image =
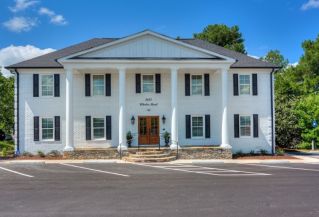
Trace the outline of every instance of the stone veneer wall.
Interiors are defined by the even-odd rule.
[[[230,149],[226,149],[218,147],[183,147],[179,150],[178,159],[232,159],[232,150]],[[173,152],[176,153],[176,151]]]

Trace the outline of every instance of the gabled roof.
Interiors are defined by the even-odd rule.
[[[122,38],[95,38],[75,45],[40,56],[35,58],[11,65],[6,67],[7,69],[20,68],[64,68],[57,60],[63,58],[79,53],[89,50],[93,50],[97,48],[105,46],[108,44],[112,44],[117,41],[121,41],[128,37]],[[205,50],[211,52],[236,60],[236,62],[230,66],[232,68],[280,68],[273,64],[253,58],[244,54],[227,49],[205,41],[199,39],[172,39],[180,43],[190,46],[196,47],[199,49]]]

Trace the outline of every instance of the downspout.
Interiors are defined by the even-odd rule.
[[[273,156],[276,152],[275,136],[275,116],[274,99],[274,81],[273,83],[274,77],[274,72],[276,71],[275,68],[273,68],[270,74],[270,81],[271,105],[271,122],[272,136],[271,134],[272,142],[272,154]]]
[[[15,128],[16,134],[16,155],[20,155],[20,151],[19,134],[19,73],[16,68],[15,70],[14,68],[14,72],[16,75],[16,105],[16,130]]]

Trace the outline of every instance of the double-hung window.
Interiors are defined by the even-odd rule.
[[[102,96],[104,95],[105,87],[104,79],[104,75],[94,75],[92,76],[93,84],[93,95],[96,96]]]
[[[251,91],[251,84],[250,75],[239,75],[239,91],[240,95],[250,95]]]
[[[192,95],[202,95],[203,91],[203,76],[201,75],[192,75],[191,78],[191,91]]]
[[[154,75],[142,75],[142,82],[143,92],[146,93],[150,93],[155,92],[155,82]]]
[[[41,127],[42,125],[42,140],[53,140],[54,138],[54,123],[53,118],[42,118]]]
[[[203,116],[192,116],[192,137],[196,138],[200,138],[204,136],[204,120]]]
[[[105,137],[105,122],[104,118],[93,118],[93,138],[96,139],[104,139]]]
[[[54,75],[41,75],[41,90],[42,96],[53,96],[54,94]]]
[[[240,136],[243,137],[250,137],[251,135],[251,116],[240,116]]]

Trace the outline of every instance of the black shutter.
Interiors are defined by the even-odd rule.
[[[235,138],[239,138],[239,114],[234,114],[234,136]]]
[[[90,74],[85,74],[85,96],[90,96],[91,95],[90,91],[91,93],[90,86],[91,86],[90,81]]]
[[[39,74],[33,74],[33,97],[39,97]]]
[[[54,96],[56,97],[60,97],[60,75],[58,74],[54,74]]]
[[[86,116],[86,140],[91,140],[91,116]]]
[[[186,139],[191,138],[191,116],[190,115],[186,115],[186,138],[188,138]]]
[[[258,127],[259,129],[258,120],[258,114],[253,114],[253,137],[257,138],[258,136]]]
[[[258,85],[257,78],[257,74],[252,74],[252,85],[253,95],[258,95]]]
[[[205,96],[209,96],[210,94],[210,79],[209,74],[204,74],[204,92]]]
[[[106,116],[106,126],[105,124],[106,128],[106,138],[107,140],[111,140],[112,138],[112,132],[111,128],[112,130],[112,125],[111,116]]]
[[[156,89],[156,93],[161,93],[161,74],[155,74],[155,79]]]
[[[233,94],[234,96],[238,96],[239,95],[238,92],[238,74],[233,74]]]
[[[111,96],[111,74],[105,74],[105,96]]]
[[[55,134],[54,133],[55,137],[55,141],[60,141],[60,116],[55,116],[54,118]]]
[[[39,116],[34,116],[34,141],[39,141]]]
[[[210,115],[205,115],[205,138],[210,138],[210,130],[211,132],[210,125]]]
[[[185,74],[185,96],[190,96],[190,74]]]
[[[135,78],[136,88],[136,93],[141,93],[141,74],[136,74]]]

